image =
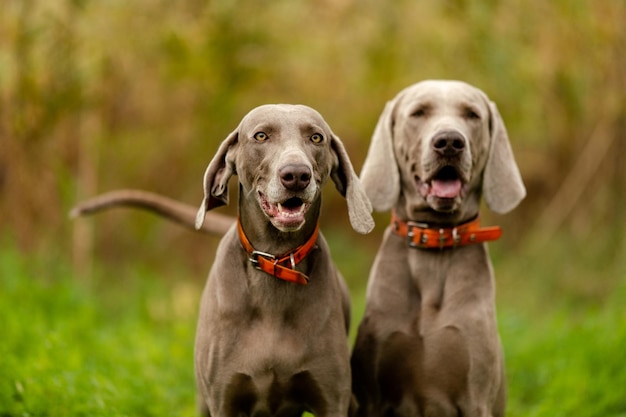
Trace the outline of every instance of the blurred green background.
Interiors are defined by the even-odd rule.
[[[385,102],[407,85],[428,78],[461,79],[482,88],[500,107],[529,195],[515,211],[500,217],[483,210],[484,224],[501,224],[505,236],[490,246],[497,276],[499,318],[509,377],[509,416],[626,416],[626,312],[622,306],[626,291],[626,39],[626,2],[619,0],[557,0],[549,2],[509,0],[375,1],[334,0],[216,1],[115,0],[0,0],[0,327],[7,338],[0,342],[0,415],[193,415],[192,347],[197,301],[218,240],[188,231],[144,213],[119,211],[70,222],[67,213],[74,203],[101,192],[125,186],[155,191],[195,205],[200,203],[202,173],[220,143],[250,109],[264,103],[303,103],[318,109],[345,144],[359,172],[374,127]],[[376,231],[363,238],[350,229],[343,200],[330,185],[325,192],[322,227],[337,262],[352,289],[355,322],[361,313],[367,275],[389,213],[376,214]],[[234,215],[235,205],[219,210]]]

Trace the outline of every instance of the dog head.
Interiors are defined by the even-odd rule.
[[[421,218],[426,211],[455,220],[464,220],[478,212],[480,199],[483,195],[489,208],[498,213],[504,213],[513,209],[525,197],[525,189],[511,149],[506,129],[496,107],[481,90],[460,81],[424,81],[406,88],[387,104],[377,124],[361,174],[361,180],[375,210],[384,211],[396,207],[412,219]]]
[[[284,232],[298,231],[304,224],[310,208],[319,202],[322,187],[330,177],[339,191],[346,198],[352,227],[359,233],[368,233],[373,228],[372,209],[343,145],[318,112],[305,105],[262,105],[249,112],[242,120],[239,125],[222,143],[204,174],[204,197],[196,219],[196,228],[202,226],[206,211],[228,203],[228,179],[237,173],[245,200],[255,202],[275,228]]]

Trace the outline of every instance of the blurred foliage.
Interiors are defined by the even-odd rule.
[[[530,248],[538,253],[565,238],[578,242],[577,251],[586,254],[590,245],[616,257],[624,241],[626,167],[620,162],[626,150],[625,96],[626,60],[625,3],[608,0],[564,0],[536,4],[510,0],[479,2],[455,0],[428,3],[399,0],[392,6],[380,2],[279,0],[269,3],[230,1],[168,1],[0,0],[0,215],[2,232],[12,235],[24,251],[62,248],[62,253],[98,252],[98,259],[117,265],[123,272],[129,265],[148,264],[168,275],[189,264],[200,281],[208,268],[215,242],[139,213],[110,213],[88,222],[68,222],[66,213],[76,201],[113,188],[134,187],[156,191],[193,204],[201,199],[201,175],[217,146],[251,107],[268,102],[297,102],[317,107],[344,141],[358,170],[363,160],[372,130],[384,103],[405,86],[428,77],[462,79],[481,87],[500,106],[530,195],[514,213],[501,217],[485,213],[488,222],[499,222],[505,227],[505,239],[495,247],[495,255]],[[334,254],[352,286],[363,286],[368,266],[364,261],[374,253],[389,214],[376,214],[378,229],[363,239],[350,232],[342,200],[330,186],[325,193],[323,227],[336,243]],[[605,261],[581,255],[572,266],[585,262],[592,269]],[[554,276],[563,276],[566,270],[557,264]]]
[[[462,79],[481,87],[501,108],[530,196],[514,214],[496,220],[508,229],[505,245],[515,246],[531,232],[548,229],[547,240],[558,230],[573,229],[577,238],[596,237],[598,228],[623,240],[623,220],[626,168],[619,162],[625,150],[626,33],[623,29],[626,3],[612,0],[563,0],[542,3],[513,0],[420,2],[399,0],[392,3],[352,0],[248,2],[230,0],[186,1],[0,0],[0,181],[2,229],[14,235],[23,249],[61,245],[71,250],[71,227],[65,215],[75,201],[113,188],[140,187],[196,204],[201,198],[200,177],[217,146],[251,107],[268,102],[307,103],[320,111],[344,141],[358,170],[363,161],[372,130],[384,103],[405,86],[426,78]],[[99,219],[95,243],[106,259],[114,260],[130,250],[156,264],[175,245],[195,265],[207,246],[176,228],[141,216],[106,215]],[[327,211],[344,212],[342,200],[333,192],[326,197]],[[327,226],[348,230],[344,215],[326,219]],[[365,240],[374,249],[383,227]],[[582,178],[572,177],[579,166],[589,166]],[[379,224],[388,220],[381,214]]]

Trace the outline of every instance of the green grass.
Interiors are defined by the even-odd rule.
[[[175,314],[187,308],[177,306],[172,294],[186,293],[160,282],[156,276],[131,276],[126,283],[104,278],[98,288],[89,288],[74,280],[68,269],[49,260],[26,259],[14,252],[5,250],[0,255],[0,324],[3,339],[0,345],[0,416],[195,416],[195,400],[192,356],[196,314]],[[196,297],[192,297],[193,308],[195,312]]]
[[[626,260],[624,256],[624,241],[577,241],[559,236],[549,248],[525,249],[521,255],[522,262],[511,258],[496,266],[496,273],[504,277],[498,284],[498,290],[502,292],[498,304],[500,329],[506,356],[509,385],[509,417],[562,416],[593,417],[626,417],[626,310],[623,303],[626,298]]]
[[[118,275],[100,271],[89,284],[73,276],[67,260],[21,254],[5,244],[0,252],[0,403],[0,416],[195,416],[195,392],[193,376],[193,341],[200,284],[193,284],[187,279],[165,281],[156,271],[120,271]],[[509,393],[508,417],[545,417],[571,416],[582,417],[626,417],[626,309],[622,306],[626,295],[626,283],[616,275],[602,284],[606,288],[591,299],[581,299],[577,284],[588,271],[580,267],[580,276],[571,276],[573,290],[567,291],[566,283],[556,278],[547,286],[548,277],[509,256],[503,261],[497,252],[494,256],[499,281],[499,324],[506,355]],[[353,291],[354,320],[358,321],[363,308],[363,289]],[[596,271],[599,275],[623,273],[624,261],[618,260]],[[543,257],[550,261],[546,254],[525,254],[526,262],[535,263]],[[527,272],[535,275],[521,280]],[[546,266],[546,274],[554,272]],[[528,303],[534,296],[536,304]]]
[[[612,299],[601,307],[586,310],[583,315],[564,308],[540,317],[536,314],[517,314],[507,309],[500,313],[501,336],[505,347],[509,385],[509,416],[575,416],[579,417],[626,416],[626,369],[624,362],[626,351],[626,314],[622,304],[626,294],[626,289],[622,286]]]

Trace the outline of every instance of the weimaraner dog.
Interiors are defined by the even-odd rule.
[[[195,348],[195,367],[199,390],[211,416],[267,416],[296,417],[307,411],[317,416],[346,416],[351,400],[349,354],[347,331],[349,323],[349,298],[346,285],[331,260],[328,247],[318,228],[322,186],[330,178],[345,197],[352,226],[358,233],[369,233],[374,226],[370,203],[361,186],[343,145],[318,112],[303,105],[265,105],[252,110],[223,142],[207,169],[204,178],[205,197],[198,213],[196,228],[201,227],[206,211],[228,202],[228,179],[236,172],[239,180],[239,222],[229,230],[219,244],[201,301]]]
[[[352,355],[353,391],[359,404],[358,416],[488,417],[504,415],[506,391],[502,350],[497,329],[494,298],[494,276],[484,241],[497,239],[501,233],[498,227],[482,228],[477,221],[481,195],[491,210],[502,214],[511,210],[525,197],[525,189],[512,153],[505,127],[496,107],[481,90],[459,81],[425,81],[406,88],[387,104],[377,124],[360,178],[375,210],[380,211],[392,210],[392,223],[386,230],[369,278],[365,310]]]
[[[350,318],[349,295],[345,283],[332,262],[326,241],[318,230],[322,187],[330,177],[341,194],[345,196],[352,226],[358,233],[369,233],[374,226],[371,205],[362,188],[342,143],[317,111],[303,105],[265,105],[254,109],[245,116],[238,126],[222,143],[204,174],[204,198],[195,220],[195,228],[219,235],[225,226],[230,226],[220,242],[201,300],[195,347],[195,368],[202,412],[210,416],[296,417],[307,411],[318,417],[345,417],[352,402],[351,379],[347,334]],[[80,215],[119,205],[142,207],[187,225],[191,222],[188,206],[151,193],[124,190],[107,194],[79,205],[71,214]],[[239,219],[234,225],[228,217],[215,218],[213,212],[207,215],[205,220],[218,222],[217,226],[207,228],[204,222],[207,211],[228,203],[228,180],[235,173],[239,181]]]

